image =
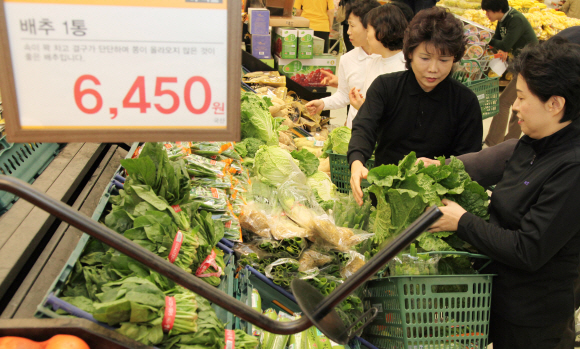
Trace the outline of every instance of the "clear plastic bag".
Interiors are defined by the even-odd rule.
[[[353,251],[349,251],[350,258],[344,267],[341,268],[341,275],[343,278],[347,278],[351,276],[359,270],[366,262],[364,256],[357,252]]]
[[[285,214],[281,214],[274,217],[272,221],[271,228],[271,233],[274,239],[279,240],[296,237],[305,238],[309,238],[309,232],[306,228],[301,227],[289,219]]]
[[[391,276],[416,275],[438,275],[438,263],[441,257],[439,254],[419,253],[415,255],[409,254],[401,254],[392,259],[389,263],[389,271]]]
[[[312,218],[312,222],[311,224],[313,231],[314,242],[319,245],[324,247],[338,250],[344,252],[348,251],[358,244],[374,235],[363,231],[356,231],[349,228],[337,227],[329,216],[325,215],[320,215],[322,216]]]
[[[298,270],[300,271],[304,271],[312,269],[316,267],[321,267],[332,262],[336,259],[327,254],[311,249],[306,249],[302,254],[299,259],[300,266]]]
[[[315,268],[299,272],[300,264],[297,260],[289,258],[283,258],[277,260],[266,267],[265,272],[266,276],[271,279],[276,284],[288,289],[290,288],[291,282],[294,278],[307,279],[311,279],[316,277],[319,272],[318,268]]]
[[[250,204],[243,206],[241,212],[239,216],[239,221],[242,228],[247,230],[261,237],[270,239],[272,237],[271,234],[270,218],[261,210],[254,204]]]

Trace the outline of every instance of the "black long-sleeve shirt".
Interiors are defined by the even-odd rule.
[[[481,110],[476,95],[468,88],[449,76],[428,93],[423,90],[418,83],[412,70],[378,76],[370,86],[365,101],[353,122],[352,135],[349,145],[348,156],[349,164],[359,159],[364,165],[371,156],[377,143],[375,155],[375,167],[384,164],[396,164],[411,151],[415,151],[418,157],[429,157],[459,155],[481,150],[481,144],[483,131]]]
[[[550,136],[537,140],[525,136],[520,140],[507,164],[504,172],[491,197],[489,223],[469,213],[465,214],[460,218],[457,235],[494,260],[484,272],[497,274],[493,282],[491,310],[494,316],[499,316],[512,323],[524,326],[541,326],[571,318],[574,311],[574,281],[578,276],[580,243],[580,119]]]

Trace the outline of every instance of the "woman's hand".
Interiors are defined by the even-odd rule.
[[[428,229],[428,232],[435,233],[433,232],[448,231],[457,231],[458,227],[458,223],[462,215],[467,212],[467,211],[458,204],[454,202],[447,199],[443,199],[442,202],[445,206],[439,208],[444,215]]]
[[[323,109],[325,105],[323,101],[321,100],[314,100],[312,101],[307,103],[305,106],[308,111],[311,115],[315,115],[320,114],[320,113]]]
[[[427,167],[433,165],[438,166],[440,165],[440,161],[435,159],[432,159],[424,157],[419,157],[421,158],[418,158],[415,164],[417,164],[421,161],[423,161],[425,167]]]
[[[324,70],[320,70],[320,71],[324,77],[321,82],[322,84],[337,88],[338,86],[338,77],[335,75],[329,72]]]
[[[357,89],[354,87],[350,90],[349,95],[350,103],[354,108],[358,110],[361,107],[365,100],[360,92],[360,89]]]
[[[363,199],[363,193],[361,187],[361,180],[366,179],[369,171],[362,163],[361,161],[357,160],[352,163],[351,168],[351,176],[350,183],[354,198],[359,206],[362,206],[363,202],[362,197]]]

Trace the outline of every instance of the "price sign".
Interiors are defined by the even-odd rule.
[[[9,141],[96,142],[167,141],[192,140],[237,140],[240,136],[240,107],[241,33],[239,1],[221,0],[0,0],[0,86],[4,99],[3,104]]]

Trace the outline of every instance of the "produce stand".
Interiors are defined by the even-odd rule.
[[[358,274],[350,278],[328,297],[314,310],[308,309],[307,316],[285,324],[279,323],[257,313],[250,307],[234,298],[226,299],[223,292],[217,291],[210,286],[125,238],[71,209],[66,205],[47,196],[17,180],[5,176],[0,178],[0,188],[15,194],[48,212],[57,216],[76,227],[81,229],[122,253],[127,255],[184,286],[234,314],[270,332],[282,334],[290,334],[305,330],[314,322],[325,321],[319,325],[319,329],[340,343],[349,338],[349,333],[340,328],[341,321],[332,309],[337,304],[364,281],[379,270],[389,260],[404,248],[442,215],[436,207],[431,208],[376,256],[359,270]],[[313,294],[306,293],[302,284],[296,279],[293,283],[293,292],[301,294],[297,298],[299,302],[310,298]],[[323,327],[324,322],[332,327]]]

